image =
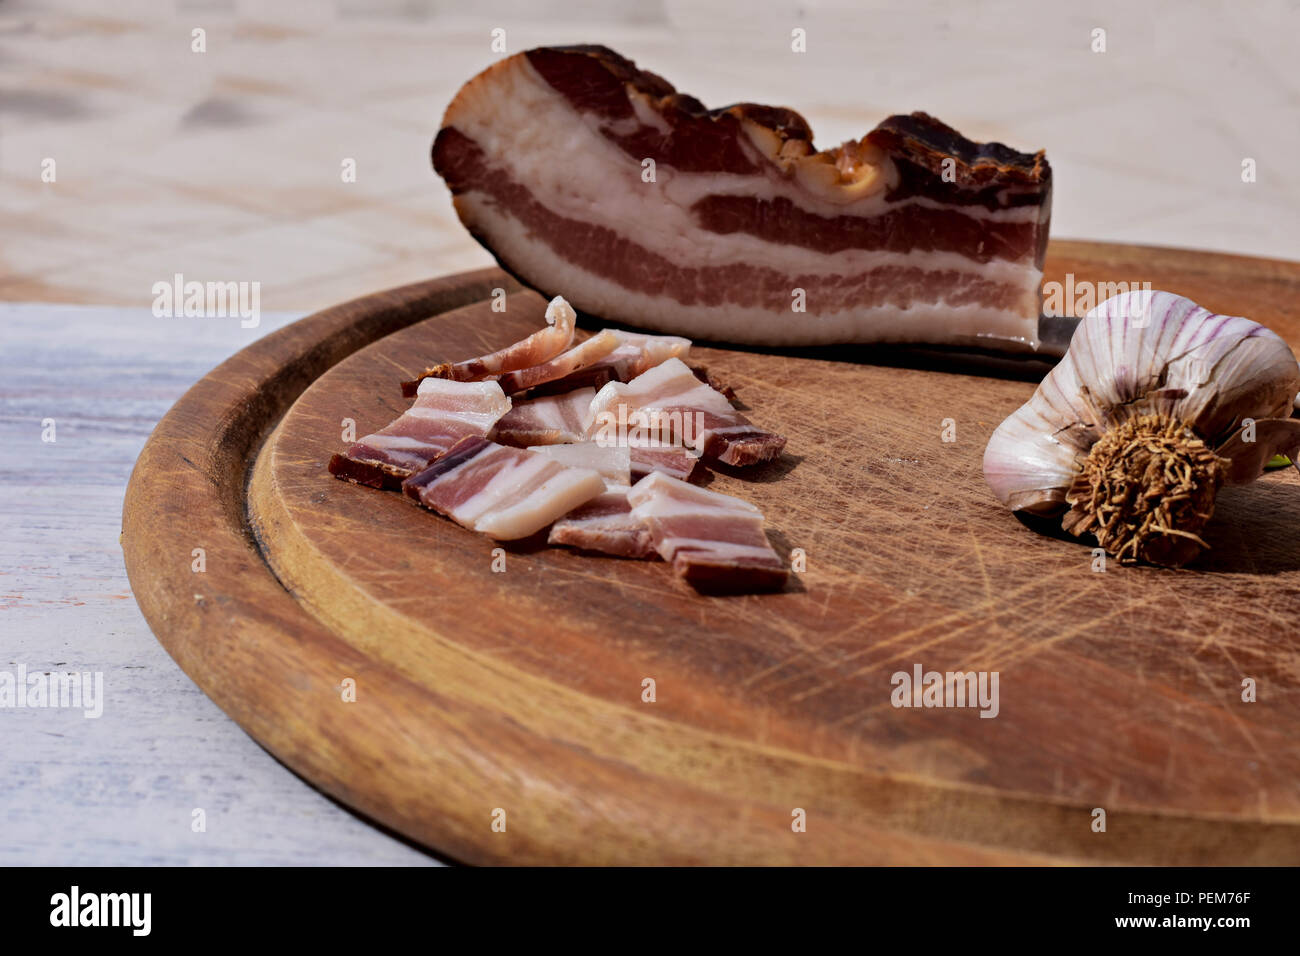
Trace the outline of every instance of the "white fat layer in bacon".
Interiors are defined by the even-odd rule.
[[[467,527],[500,540],[513,540],[533,534],[568,512],[605,491],[605,482],[597,472],[587,469],[569,467],[542,455],[522,449],[490,444],[477,454],[440,475],[419,490],[421,502]]]
[[[696,450],[702,450],[710,434],[724,435],[729,431],[754,431],[755,427],[736,411],[725,396],[697,378],[680,359],[673,358],[647,371],[628,383],[610,382],[599,391],[590,403],[588,435],[603,444],[625,440],[619,433],[620,421],[639,428],[642,436],[649,434],[679,443]],[[722,419],[726,423],[709,428],[698,428],[692,414],[695,410]]]
[[[518,221],[472,190],[456,198],[467,220],[481,225],[482,233],[493,236],[493,249],[522,273],[547,276],[555,287],[564,287],[578,307],[593,315],[618,315],[622,320],[662,332],[690,331],[693,336],[738,343],[781,346],[868,343],[915,343],[966,345],[1013,342],[1036,346],[1041,272],[1031,264],[1012,267],[1017,277],[1005,284],[1017,290],[1014,310],[978,304],[951,305],[925,285],[918,287],[915,299],[906,309],[891,305],[819,311],[814,295],[807,303],[807,313],[790,313],[790,300],[784,301],[781,308],[685,305],[667,294],[653,295],[631,290],[613,280],[577,267],[528,235]],[[781,268],[788,276],[815,273],[823,255],[791,246],[781,246]],[[908,258],[920,269],[934,268],[924,260],[930,253],[912,253]],[[830,274],[850,274],[858,270],[837,267]],[[708,249],[715,249],[714,243],[730,236],[710,237]]]
[[[546,327],[511,345],[483,356],[451,364],[447,378],[462,380],[477,380],[539,365],[552,359],[571,346],[576,326],[576,313],[563,297],[555,296],[545,310]]]
[[[638,243],[683,268],[723,266],[739,262],[754,267],[770,269],[792,275],[833,277],[856,274],[880,267],[907,267],[930,271],[952,271],[1012,286],[1037,285],[1040,274],[1030,254],[1018,260],[994,259],[982,263],[955,251],[942,250],[898,252],[889,250],[847,249],[829,253],[771,241],[745,232],[709,233],[707,247],[700,244],[701,231],[686,212],[687,221],[668,229],[662,227],[663,221],[677,218],[678,212],[664,212],[661,204],[654,209],[640,209],[623,214],[642,218],[621,221],[624,228],[630,220],[638,227],[630,234]],[[579,208],[560,208],[544,194],[534,193],[534,198],[558,214],[616,229],[619,224],[602,222],[589,211],[596,207],[584,204]],[[456,198],[478,216],[485,199],[481,192],[470,190]],[[635,201],[611,194],[600,209],[616,208]],[[514,179],[527,174],[515,166],[511,174]],[[936,204],[950,211],[955,207]],[[691,232],[681,233],[680,228],[689,228]],[[688,174],[697,177],[716,174]],[[976,219],[983,217],[962,212]],[[644,197],[634,202],[644,203]]]
[[[580,506],[554,523],[548,537],[548,543],[569,546],[631,558],[649,557],[656,554],[651,535],[642,522],[633,516],[627,497],[629,488],[622,486],[612,486],[603,493]]]
[[[513,540],[539,531],[569,511],[602,492],[605,487],[603,479],[596,473],[584,469],[563,468],[543,481],[534,490],[511,507],[501,509],[478,519],[477,530],[497,539]]]
[[[630,452],[627,447],[603,446],[587,440],[574,443],[531,446],[528,451],[539,453],[565,465],[593,470],[601,474],[608,484],[626,486],[630,484]]]
[[[461,439],[468,436],[486,436],[500,418],[511,410],[511,402],[496,382],[460,382],[438,379],[425,379],[420,385],[414,403],[406,412],[383,429],[362,438],[348,449],[347,456],[361,460],[378,461],[407,471],[419,471]]]
[[[975,275],[1020,291],[1016,309],[1006,310],[975,305],[951,306],[919,289],[914,306],[821,311],[814,300],[804,314],[793,316],[782,308],[683,306],[669,295],[640,294],[572,265],[535,239],[493,200],[474,190],[455,199],[463,219],[493,240],[494,251],[526,275],[544,275],[555,288],[563,288],[580,308],[594,314],[612,314],[657,331],[680,331],[739,342],[782,345],[863,342],[922,342],[964,344],[987,338],[1036,344],[1041,272],[1028,254],[1021,260],[980,263],[954,252],[891,252],[851,249],[828,255],[739,232],[713,235],[703,244],[690,207],[698,198],[717,193],[743,194],[763,199],[789,198],[799,208],[826,216],[876,216],[912,203],[953,209],[922,196],[890,203],[882,190],[846,203],[833,203],[801,186],[799,179],[768,168],[763,176],[685,172],[659,167],[655,189],[629,189],[627,182],[639,182],[639,163],[599,133],[601,118],[575,111],[520,55],[494,76],[493,82],[467,88],[459,95],[453,125],[494,157],[510,157],[504,172],[553,212],[627,235],[630,222],[637,242],[685,269],[740,263],[796,276],[858,275],[878,266],[897,265]],[[1032,206],[996,211],[964,206],[960,214],[987,221],[1041,221],[1049,210]],[[550,160],[558,152],[568,157],[563,164]]]
[[[611,330],[604,330],[547,362],[505,374],[499,380],[504,392],[514,393],[556,380],[608,358],[621,346],[620,336]]]
[[[703,510],[713,512],[731,512],[751,516],[761,516],[760,508],[742,499],[658,474],[654,474],[642,479],[629,491],[629,500],[634,508],[642,504],[653,507],[654,513],[659,515],[688,514]]]
[[[596,393],[593,388],[585,387],[562,394],[515,402],[512,409],[497,422],[493,435],[494,440],[518,446],[559,444],[584,440],[590,405]]]
[[[760,510],[749,502],[687,483],[655,472],[642,479],[628,493],[631,514],[649,529],[658,552],[669,563],[679,559],[721,564],[745,564],[782,568],[779,556],[773,551],[763,531],[763,518]]]

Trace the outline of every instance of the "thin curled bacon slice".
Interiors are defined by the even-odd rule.
[[[690,340],[676,336],[649,335],[618,329],[606,330],[599,334],[615,336],[617,347],[596,362],[574,369],[561,377],[548,380],[530,387],[529,397],[565,392],[584,387],[600,388],[612,381],[626,382],[652,367],[672,357],[685,358],[691,346]],[[709,381],[708,371],[701,367],[694,369],[702,381]]]
[[[533,333],[524,339],[486,355],[453,363],[445,363],[428,368],[415,380],[401,383],[403,395],[410,396],[416,393],[419,383],[429,378],[449,379],[455,381],[479,381],[545,363],[570,347],[576,327],[576,313],[564,298],[557,295],[548,304],[545,314],[547,326]]]
[[[619,338],[612,330],[605,330],[594,335],[547,362],[503,374],[499,380],[504,392],[512,395],[528,390],[540,385],[561,379],[587,367],[594,365],[614,352],[619,347]]]

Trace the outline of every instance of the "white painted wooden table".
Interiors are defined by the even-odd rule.
[[[103,672],[103,715],[93,719],[74,709],[0,708],[0,865],[217,864],[430,864],[433,858],[380,831],[314,790],[262,750],[185,676],[154,638],[131,596],[118,540],[124,489],[136,457],[157,420],[190,385],[234,351],[295,317],[264,314],[257,329],[241,329],[238,319],[157,319],[147,309],[0,304],[0,672]],[[205,810],[206,832],[193,832],[194,809]],[[55,442],[43,442],[43,420],[53,418]]]

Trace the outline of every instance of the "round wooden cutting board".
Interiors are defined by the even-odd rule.
[[[325,468],[350,418],[358,436],[387,423],[406,406],[397,384],[431,363],[482,354],[538,327],[543,301],[493,269],[375,294],[313,315],[246,348],[198,383],[159,424],[138,462],[125,501],[123,545],[134,593],[157,636],[183,668],[234,719],[288,766],[353,808],[452,858],[475,863],[946,863],[1127,862],[1165,864],[1300,863],[1300,479],[1289,470],[1223,493],[1208,537],[1213,549],[1190,570],[1095,565],[1089,545],[1028,528],[996,503],[981,477],[981,455],[992,429],[1030,395],[1045,366],[861,348],[787,354],[701,348],[692,353],[735,388],[753,421],[790,436],[786,456],[766,467],[716,474],[711,486],[758,504],[779,553],[802,549],[807,565],[781,594],[704,598],[674,578],[666,566],[520,544],[494,567],[493,543],[391,494],[334,481]],[[1047,279],[1149,281],[1219,311],[1251,316],[1300,345],[1300,264],[1143,248],[1054,242]],[[997,710],[893,707],[892,674],[921,670],[997,672]],[[505,312],[491,309],[491,289],[510,291]],[[1248,677],[1258,700],[1242,701]]]

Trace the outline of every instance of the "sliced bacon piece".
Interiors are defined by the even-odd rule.
[[[499,381],[504,391],[512,395],[563,378],[606,358],[619,347],[619,337],[611,330],[604,330],[547,362],[502,375]]]
[[[657,473],[642,478],[628,493],[632,518],[645,524],[660,555],[682,577],[699,590],[715,592],[774,590],[784,587],[788,571],[763,532],[763,518],[759,509],[748,502]]]
[[[602,364],[580,369],[562,378],[533,387],[526,394],[528,399],[546,396],[564,394],[583,388],[590,388],[594,391],[599,389],[609,382],[618,380],[616,373],[612,367]]]
[[[623,435],[650,436],[686,446],[725,464],[744,466],[771,459],[779,455],[786,443],[786,438],[758,427],[737,411],[723,395],[698,379],[688,366],[678,358],[671,358],[627,383],[610,382],[600,390],[591,404],[589,435],[605,444],[627,439]]]
[[[606,491],[557,520],[549,532],[548,543],[629,558],[656,557],[648,529],[631,515],[631,507],[627,500],[630,480],[630,460],[628,447],[602,446],[592,442],[541,446],[529,450],[547,455],[569,466],[590,468],[600,473],[606,482]]]
[[[540,445],[531,447],[527,450],[542,454],[570,467],[586,468],[598,472],[606,481],[607,485],[630,486],[630,459],[628,447],[602,446],[594,442],[576,442],[578,443]]]
[[[516,401],[510,411],[498,421],[491,434],[492,439],[502,444],[521,447],[583,441],[591,403],[596,393],[592,388],[581,388],[566,394]]]
[[[699,464],[700,453],[674,444],[640,444],[634,439],[628,443],[632,475],[635,480],[654,472],[659,472],[678,479],[687,480],[693,475]]]
[[[594,551],[621,557],[638,559],[658,557],[651,535],[646,525],[632,515],[628,497],[629,488],[622,486],[611,486],[603,493],[559,519],[552,525],[548,537],[548,544],[567,546],[586,551]]]
[[[705,366],[693,364],[689,366],[692,372],[699,380],[720,393],[729,400],[736,400],[736,393],[734,389],[716,376]]]
[[[524,449],[507,447],[477,436],[463,439],[423,471],[407,479],[401,487],[409,497],[468,528],[500,540],[514,540],[531,535],[605,490],[605,482],[597,472],[587,469],[569,467],[546,456]]]
[[[415,394],[420,382],[428,378],[450,379],[456,381],[477,381],[545,363],[569,348],[574,336],[577,314],[563,297],[556,295],[547,306],[545,314],[547,326],[525,338],[493,353],[455,363],[444,363],[427,369],[415,380],[401,383],[403,395],[409,397]]]
[[[422,470],[462,438],[469,436],[485,436],[511,408],[511,401],[495,382],[469,383],[430,378],[420,383],[416,400],[408,410],[386,427],[357,441],[342,454],[334,454],[328,468],[335,477],[371,487],[396,489],[406,477]]]
[[[1050,220],[1052,171],[1043,153],[1024,154],[999,143],[976,143],[925,113],[890,116],[860,140],[818,153],[809,124],[794,110],[743,103],[714,111],[606,47],[537,48],[500,60],[464,85],[447,110],[432,150],[433,166],[448,184],[461,222],[508,270],[536,289],[562,292],[583,312],[646,329],[763,345],[808,345],[865,342],[924,342],[1026,350],[1036,345],[1042,271]],[[653,182],[642,178],[653,161]]]

